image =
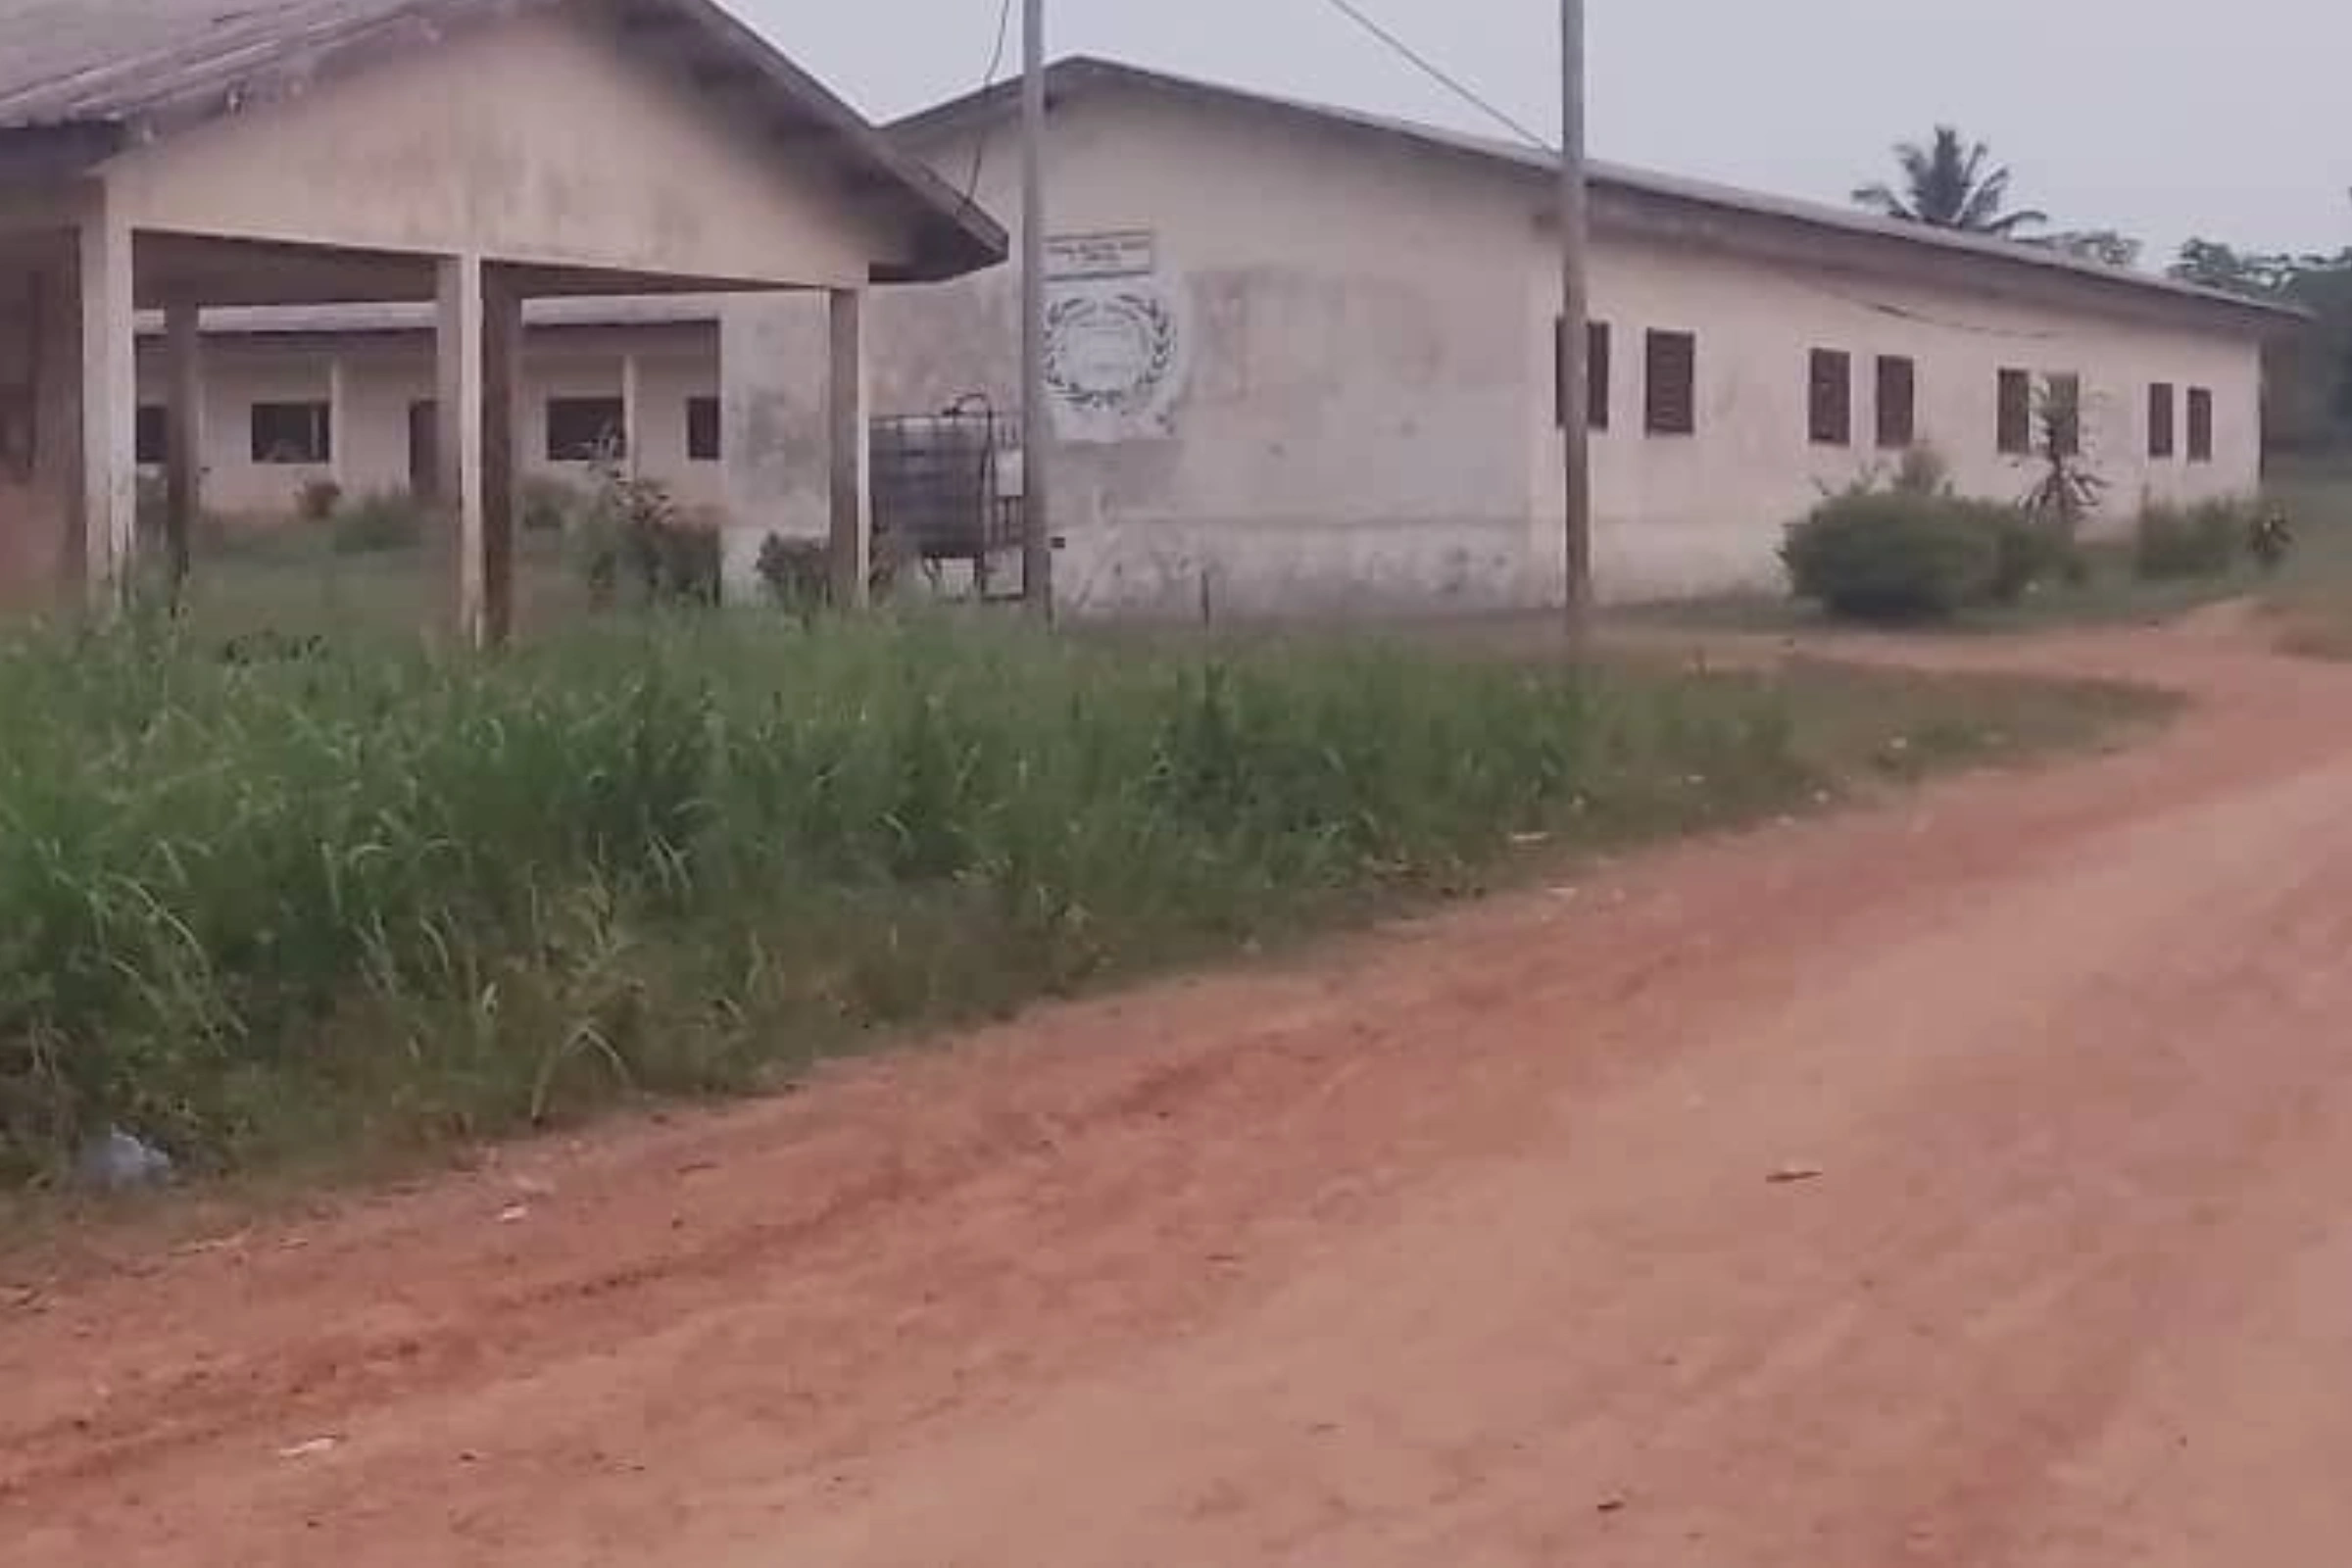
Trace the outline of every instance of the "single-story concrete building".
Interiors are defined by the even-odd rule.
[[[1553,324],[1558,290],[1552,157],[1541,150],[1267,97],[1092,59],[1052,68],[1049,172],[1053,418],[1061,449],[1053,524],[1065,543],[1056,595],[1072,612],[1300,612],[1471,610],[1557,603],[1563,572]],[[2033,248],[1605,166],[1593,173],[1592,386],[1598,591],[1618,602],[1775,584],[1781,527],[1822,494],[1932,445],[1970,493],[2022,496],[2035,388],[2072,376],[2082,388],[2087,458],[2110,482],[2104,527],[2123,527],[2142,501],[2245,493],[2260,479],[2260,345],[2291,313]],[[826,447],[840,428],[827,368],[834,317],[825,296],[671,294],[640,299],[534,300],[519,360],[515,466],[571,474],[599,436],[618,435],[632,465],[694,506],[723,510],[741,536],[826,534],[837,516]],[[314,476],[359,492],[420,482],[437,465],[431,308],[375,304],[362,310],[216,312],[206,316],[203,460],[211,502],[225,511],[282,511]],[[893,128],[899,156],[918,159],[911,209],[949,250],[889,274],[950,280],[885,291],[866,314],[871,414],[923,416],[958,404],[995,410],[1017,445],[1017,273],[969,269],[1001,236],[979,209],[1018,216],[1016,96],[1004,85],[926,111]],[[172,376],[165,336],[150,335],[139,368],[148,457],[157,456]],[[686,85],[734,79],[712,55],[687,68]]]
[[[1087,58],[1051,68],[1049,175],[1052,414],[1061,442],[1053,522],[1068,542],[1055,588],[1071,610],[1190,613],[1202,597],[1243,612],[1556,604],[1563,575],[1561,444],[1555,420],[1556,158],[1545,151],[1267,97]],[[2106,525],[2120,527],[2145,498],[2184,499],[2251,491],[2260,478],[2260,344],[2294,318],[2248,301],[2035,248],[1603,166],[1592,173],[1592,368],[1596,579],[1602,598],[1624,601],[1777,583],[1780,529],[1822,494],[1931,443],[1968,492],[2022,497],[2035,387],[2078,377],[2090,463],[2110,481]],[[942,287],[898,292],[875,315],[877,405],[923,410],[974,391],[1016,407],[1017,276],[1002,269]],[[900,141],[997,214],[1018,217],[1017,94],[1009,84],[940,106],[892,127]]]
[[[0,585],[77,581],[100,607],[120,601],[136,549],[140,311],[160,311],[171,551],[183,558],[205,466],[204,312],[210,308],[409,303],[431,309],[431,398],[406,397],[398,417],[431,423],[436,491],[457,521],[453,604],[467,635],[495,640],[510,617],[524,320],[532,299],[799,290],[822,299],[827,347],[802,368],[828,389],[825,436],[803,460],[819,470],[844,591],[862,592],[866,539],[866,293],[873,284],[945,280],[1003,259],[1004,233],[994,222],[711,0],[76,0],[0,13]],[[243,449],[289,469],[335,459],[308,386],[254,400]]]

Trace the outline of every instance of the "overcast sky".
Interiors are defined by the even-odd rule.
[[[1839,203],[1854,185],[1887,172],[1887,144],[1951,121],[2015,168],[2017,197],[2070,227],[2114,226],[2144,239],[2158,257],[2194,232],[2257,248],[2334,249],[2352,242],[2352,139],[2340,113],[2352,51],[2352,5],[2340,0],[1591,0],[1591,138],[1594,157]],[[1353,27],[1323,0],[1049,0],[1051,52],[1101,54],[1214,79],[1487,131],[1495,128]],[[992,38],[998,0],[729,0],[795,58],[874,117],[888,118],[977,85]],[[1520,121],[1544,129],[1557,122],[1555,0],[1356,0]]]

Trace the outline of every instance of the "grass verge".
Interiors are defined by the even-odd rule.
[[[577,633],[495,662],[338,644],[242,663],[166,634],[25,635],[0,648],[0,1187],[43,1186],[92,1131],[120,1124],[205,1172],[409,1152],[574,1118],[618,1100],[743,1091],[895,1032],[1003,1013],[1026,1002],[1329,926],[1404,900],[1473,893],[1511,873],[1514,850],[1539,839],[1551,856],[1752,818],[1878,779],[2077,740],[2151,710],[2153,699],[2120,691],[1801,668],[1767,676],[1637,665],[1582,674],[1358,642],[1279,642],[1240,649],[1102,647],[941,618],[819,627],[714,617]]]
[[[2211,576],[2158,580],[2142,579],[2133,569],[2132,545],[2100,542],[2083,548],[2087,575],[2082,583],[2040,583],[2014,605],[1971,607],[1944,620],[1909,623],[1893,629],[1904,635],[1984,636],[2018,634],[2066,628],[2166,621],[2209,604],[2248,596],[2272,581],[2249,564]],[[1780,594],[1754,591],[1631,608],[1618,613],[1628,625],[1778,634],[1832,630],[1844,634],[1872,635],[1868,623],[1835,620],[1816,607]]]
[[[2132,543],[2108,541],[2085,547],[2088,578],[2080,584],[2044,583],[2015,606],[1972,609],[1943,623],[1905,627],[1906,634],[1983,635],[2170,620],[2210,604],[2243,600],[2260,610],[2282,651],[2321,658],[2352,659],[2352,460],[2280,461],[2265,475],[2263,497],[2282,507],[2296,530],[2295,549],[2278,570],[2266,572],[2244,560],[2216,574],[2150,581],[2135,572]],[[1782,634],[1833,628],[1821,612],[1782,594],[1757,591],[1630,609],[1617,613],[1628,625]],[[1868,635],[1868,629],[1838,624],[1836,630]]]

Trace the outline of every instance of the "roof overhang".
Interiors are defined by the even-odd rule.
[[[1618,236],[1702,247],[1796,266],[1860,271],[1975,292],[2040,299],[2132,318],[2264,336],[2290,334],[2311,318],[2302,308],[2118,269],[2016,241],[1901,223],[1873,215],[1596,162],[1591,169],[1593,223]],[[1047,74],[1050,106],[1109,89],[1139,90],[1220,108],[1258,112],[1523,179],[1538,202],[1538,220],[1552,222],[1559,154],[1552,148],[1502,142],[1366,113],[1288,99],[1080,55],[1055,62]],[[1018,83],[1008,82],[945,102],[900,120],[887,128],[904,144],[918,147],[1017,114]]]
[[[873,282],[940,281],[998,265],[1007,253],[1003,227],[714,0],[400,0],[390,5],[312,8],[274,29],[249,33],[227,21],[178,51],[124,60],[0,97],[0,186],[50,186],[92,172],[123,151],[310,91],[382,62],[525,13],[568,4],[597,6],[630,37],[655,45],[681,70],[692,93],[754,113],[778,152],[822,149],[841,161],[845,193],[893,219],[908,239],[901,254],[873,266]]]

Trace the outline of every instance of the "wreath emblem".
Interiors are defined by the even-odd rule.
[[[1135,416],[1149,411],[1168,386],[1177,368],[1178,323],[1165,301],[1152,292],[1127,287],[1101,293],[1071,293],[1052,302],[1047,310],[1045,380],[1051,395],[1070,409],[1096,416]]]

